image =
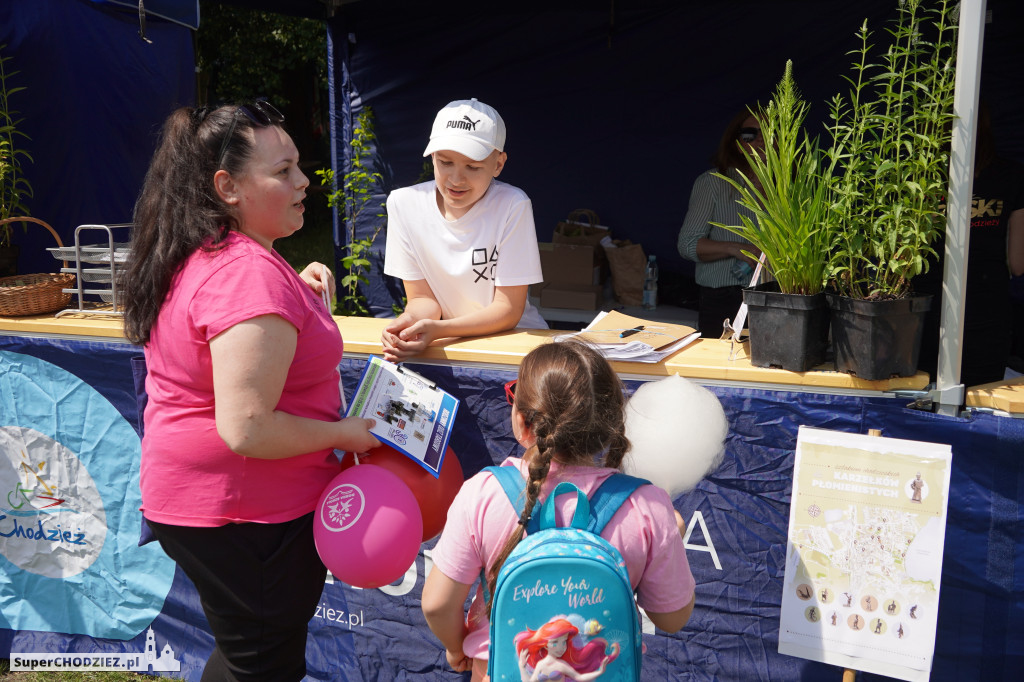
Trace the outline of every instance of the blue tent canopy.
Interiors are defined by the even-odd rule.
[[[679,3],[659,0],[625,3],[544,2],[540,0],[497,1],[468,18],[438,12],[431,4],[404,0],[218,0],[226,4],[327,19],[332,75],[333,168],[347,167],[351,126],[363,105],[372,105],[377,115],[382,194],[416,180],[422,169],[422,149],[434,112],[450,99],[473,96],[496,105],[509,125],[510,162],[502,178],[525,189],[533,201],[540,239],[549,240],[555,224],[574,208],[593,208],[614,233],[658,252],[663,278],[684,278],[693,266],[676,255],[675,242],[693,179],[706,168],[725,120],[747,101],[766,98],[788,58],[795,59],[797,82],[824,119],[823,102],[840,89],[854,30],[868,16],[877,30],[896,0],[826,0],[813,12],[795,12],[787,2]],[[162,121],[174,107],[195,102],[195,68],[192,29],[200,20],[197,0],[144,0],[149,43],[140,39],[137,0],[7,0],[0,4],[0,45],[19,74],[9,83],[28,87],[13,97],[34,163],[26,170],[35,192],[27,207],[70,242],[76,224],[128,222]],[[1024,159],[1021,44],[1016,35],[1024,10],[1016,0],[988,0],[993,20],[986,28],[981,85],[992,107],[996,136],[1008,156]],[[16,233],[22,272],[52,271],[51,236],[32,230]],[[389,314],[396,294],[376,275],[370,301],[377,314]]]
[[[198,29],[200,20],[199,0],[90,0],[95,3],[117,5],[127,7],[149,16],[164,19],[192,29]]]
[[[646,253],[657,253],[662,300],[672,300],[692,280],[693,264],[679,256],[676,245],[694,179],[708,169],[723,130],[732,116],[754,102],[766,103],[790,58],[798,86],[813,107],[807,125],[813,133],[822,132],[832,95],[846,91],[851,50],[856,48],[855,32],[865,20],[880,37],[897,6],[896,0],[822,0],[814,4],[741,0],[713,3],[687,3],[652,0],[622,3],[531,0],[497,1],[472,16],[438,11],[433,4],[394,0],[344,3],[331,19],[336,169],[349,160],[352,123],[366,105],[373,108],[378,145],[372,162],[384,178],[374,205],[393,189],[416,182],[424,171],[422,154],[435,112],[450,100],[475,97],[498,108],[508,128],[508,162],[500,178],[524,190],[532,200],[539,240],[550,241],[555,226],[575,208],[593,209],[616,238],[641,243]],[[1004,155],[1024,160],[1024,88],[1020,67],[1024,54],[1018,34],[1024,14],[1024,4],[1014,0],[987,0],[991,18],[985,29],[982,92],[990,104],[994,132]],[[386,231],[373,247],[378,252],[368,294],[373,313],[388,316],[402,291],[383,277],[381,265]],[[376,226],[375,211],[363,211],[356,236],[369,236]]]

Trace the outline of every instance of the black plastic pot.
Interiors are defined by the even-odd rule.
[[[924,316],[931,307],[931,296],[910,297],[896,300],[871,301],[826,294],[831,312],[831,327],[836,370],[849,373],[866,380],[880,380],[896,377],[916,375],[923,329]]]
[[[824,294],[807,295],[778,293],[776,282],[772,282],[743,290],[743,298],[748,308],[748,321],[751,364],[758,367],[778,367],[789,371],[804,372],[825,362],[828,347],[829,313]]]

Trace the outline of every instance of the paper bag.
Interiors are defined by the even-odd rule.
[[[643,298],[643,287],[647,260],[641,245],[624,241],[615,248],[603,249],[609,264],[615,297],[623,306],[637,306],[642,304]]]
[[[599,250],[599,246],[602,238],[609,235],[610,231],[606,227],[598,225],[599,219],[596,213],[588,209],[576,209],[569,214],[567,218],[556,225],[552,239],[553,243],[562,243],[592,246]]]
[[[598,280],[602,284],[606,279],[609,272],[609,267],[600,243],[603,238],[610,235],[610,231],[607,227],[599,225],[599,219],[596,213],[588,209],[576,209],[569,214],[566,219],[557,224],[552,237],[553,243],[589,246],[594,247],[595,266],[600,268]]]

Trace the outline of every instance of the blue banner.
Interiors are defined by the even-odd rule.
[[[28,355],[0,350],[0,450],[6,455],[0,464],[0,561],[4,568],[0,582],[0,626],[14,630],[34,630],[84,634],[113,639],[131,639],[144,630],[158,614],[171,583],[175,565],[156,547],[137,547],[141,517],[138,484],[140,440],[135,430],[107,399],[83,381],[53,363]]]
[[[696,608],[689,624],[679,634],[667,635],[645,622],[643,680],[838,680],[840,669],[777,653],[794,448],[800,424],[861,434],[874,427],[889,437],[952,444],[953,463],[935,655],[931,680],[1007,680],[1024,661],[1024,546],[1020,506],[1024,491],[1024,420],[981,414],[953,418],[908,409],[902,399],[715,387],[730,423],[726,456],[718,469],[674,502],[688,523],[687,552],[697,584]],[[18,426],[38,430],[76,452],[104,452],[103,460],[79,454],[101,491],[117,470],[126,469],[134,489],[125,489],[117,559],[135,552],[138,534],[137,468],[138,438],[121,437],[123,426],[139,423],[131,361],[139,362],[139,350],[123,344],[0,337],[0,353],[6,362],[0,383],[4,404],[26,405],[26,398],[13,399],[14,386],[27,386],[42,401],[42,388],[61,397],[38,408],[18,407]],[[90,634],[73,634],[66,604],[80,604],[73,578],[42,577],[8,562],[0,605],[6,619],[0,640],[7,652],[140,652],[149,671],[172,670],[184,680],[198,680],[213,643],[192,585],[178,570],[159,573],[170,585],[165,598],[135,587],[120,564],[106,573],[121,578],[140,595],[124,606],[120,594],[104,591],[97,602],[131,626],[120,640],[95,622]],[[310,627],[307,655],[308,680],[367,682],[469,679],[448,669],[442,648],[427,628],[419,606],[424,577],[432,568],[429,541],[401,580],[381,589],[362,590],[328,579]],[[450,443],[467,477],[519,450],[511,434],[503,384],[516,375],[514,369],[413,365],[414,370],[462,400]],[[44,625],[19,621],[27,611],[23,580],[34,580],[31,595],[47,590],[67,596],[67,602],[40,596],[36,610]],[[366,362],[346,358],[340,369],[350,398]],[[56,404],[60,422],[88,421],[89,429],[42,421]],[[117,407],[121,420],[104,417],[97,396]],[[20,453],[4,445],[5,458],[17,466]],[[118,514],[104,497],[107,518]],[[4,518],[0,528],[6,534],[14,524]],[[91,396],[85,403],[73,395]],[[861,680],[883,679],[863,674]]]

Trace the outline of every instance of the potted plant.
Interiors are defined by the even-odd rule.
[[[8,72],[8,62],[13,58],[0,55],[0,276],[8,276],[16,273],[17,257],[17,247],[11,243],[12,224],[18,221],[10,219],[29,214],[22,199],[32,196],[32,189],[28,179],[21,173],[21,164],[23,160],[32,160],[28,153],[17,145],[20,138],[28,137],[16,128],[22,119],[16,119],[17,113],[10,108],[9,97],[25,88],[8,86],[8,78],[18,72]],[[7,45],[1,45],[0,54],[5,49]]]
[[[872,35],[865,21],[860,30],[848,97],[836,95],[831,102],[830,145],[826,154],[836,172],[828,178],[831,198],[828,219],[834,234],[830,264],[832,333],[837,369],[871,380],[916,374],[924,313],[930,308],[930,297],[914,297],[910,279],[926,270],[935,243],[945,229],[944,205],[947,191],[955,74],[956,28],[951,22],[956,3],[944,0],[927,7],[924,0],[904,0],[877,63],[872,63]]]
[[[759,120],[764,146],[763,152],[752,152],[741,146],[753,176],[742,175],[740,180],[718,174],[739,192],[741,204],[750,209],[756,219],[741,215],[741,226],[720,226],[745,238],[764,254],[766,267],[775,280],[744,291],[744,300],[748,307],[751,363],[756,366],[775,366],[794,371],[805,371],[824,362],[827,350],[829,323],[824,293],[830,236],[825,220],[828,207],[827,183],[823,180],[822,157],[816,140],[812,140],[802,127],[810,106],[801,98],[793,78],[791,61],[787,61],[783,75],[768,106],[751,113]]]

